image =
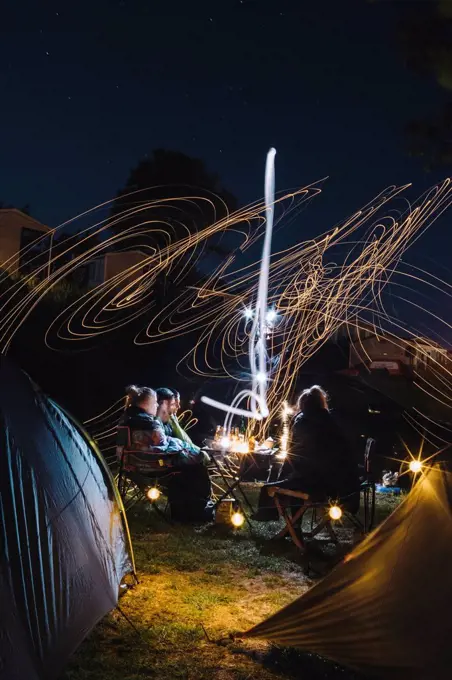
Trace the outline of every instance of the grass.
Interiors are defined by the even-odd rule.
[[[253,641],[239,644],[229,638],[230,633],[245,630],[300,596],[314,582],[305,575],[305,566],[296,550],[288,543],[281,554],[270,553],[266,540],[276,529],[275,525],[258,525],[252,536],[246,528],[237,531],[217,525],[199,528],[167,524],[143,503],[129,517],[140,584],[126,592],[119,604],[121,611],[115,610],[98,624],[73,657],[61,680],[143,680],[147,678],[197,680],[270,680],[278,678],[303,678],[310,680],[325,678],[353,678],[357,677],[313,655],[299,653],[295,650],[279,649],[266,643]],[[378,504],[378,520],[383,519],[393,508],[397,500],[385,497]]]

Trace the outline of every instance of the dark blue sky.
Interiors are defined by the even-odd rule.
[[[20,205],[31,203],[32,215],[53,226],[113,196],[124,183],[130,168],[155,147],[168,147],[201,157],[243,204],[262,196],[265,154],[271,145],[277,148],[277,189],[293,188],[330,175],[322,196],[303,214],[297,226],[303,236],[311,236],[333,225],[391,183],[414,182],[413,199],[440,177],[424,174],[420,162],[404,155],[403,127],[407,120],[434,109],[442,94],[433,82],[423,81],[406,70],[392,40],[398,3],[357,0],[212,0],[97,0],[59,1],[7,0],[2,5],[0,20],[1,105],[0,110],[0,200]],[[424,239],[424,251],[435,257],[438,230]]]

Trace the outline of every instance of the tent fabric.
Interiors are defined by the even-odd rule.
[[[25,374],[1,357],[0,362],[0,677],[4,680],[40,680],[58,677],[68,658],[95,624],[117,604],[120,583],[124,576],[134,570],[133,557],[121,501],[107,467],[100,454],[79,428],[56,404],[45,397]]]
[[[452,677],[452,618],[450,610],[452,602],[452,475],[439,465],[424,473],[408,496],[386,521],[378,528],[330,574],[295,601],[245,633],[242,637],[258,637],[318,654],[370,676],[414,680],[439,680]]]

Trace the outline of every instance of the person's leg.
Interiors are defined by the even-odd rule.
[[[211,486],[209,474],[207,468],[202,465],[184,465],[179,468],[178,474],[174,476],[174,482],[171,487],[169,498],[172,517],[180,521],[202,521],[207,518],[205,512],[211,496]]]

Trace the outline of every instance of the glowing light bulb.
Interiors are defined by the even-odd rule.
[[[266,315],[266,321],[270,323],[271,323],[276,320],[277,315],[276,311],[272,309],[269,309]]]
[[[249,308],[246,308],[243,313],[246,319],[252,319],[253,317],[253,310]]]
[[[233,513],[231,517],[231,521],[234,527],[238,528],[242,526],[245,520],[244,515],[240,512],[236,511],[238,512]]]
[[[410,460],[409,468],[411,472],[416,473],[420,472],[420,471],[422,468],[422,464],[420,460],[412,460],[411,462]]]
[[[342,516],[342,510],[339,506],[335,505],[329,508],[329,515],[332,520],[339,520]]]
[[[160,496],[160,491],[157,487],[153,487],[148,490],[147,495],[148,499],[151,501],[157,500]]]
[[[223,449],[227,449],[230,447],[231,443],[229,437],[222,437],[220,441],[220,444]]]
[[[249,447],[247,443],[245,442],[240,442],[236,445],[235,450],[235,452],[238,453],[246,454],[249,453]]]
[[[262,372],[258,372],[256,375],[256,378],[258,382],[262,383],[266,382],[267,378],[267,376],[266,374]]]

